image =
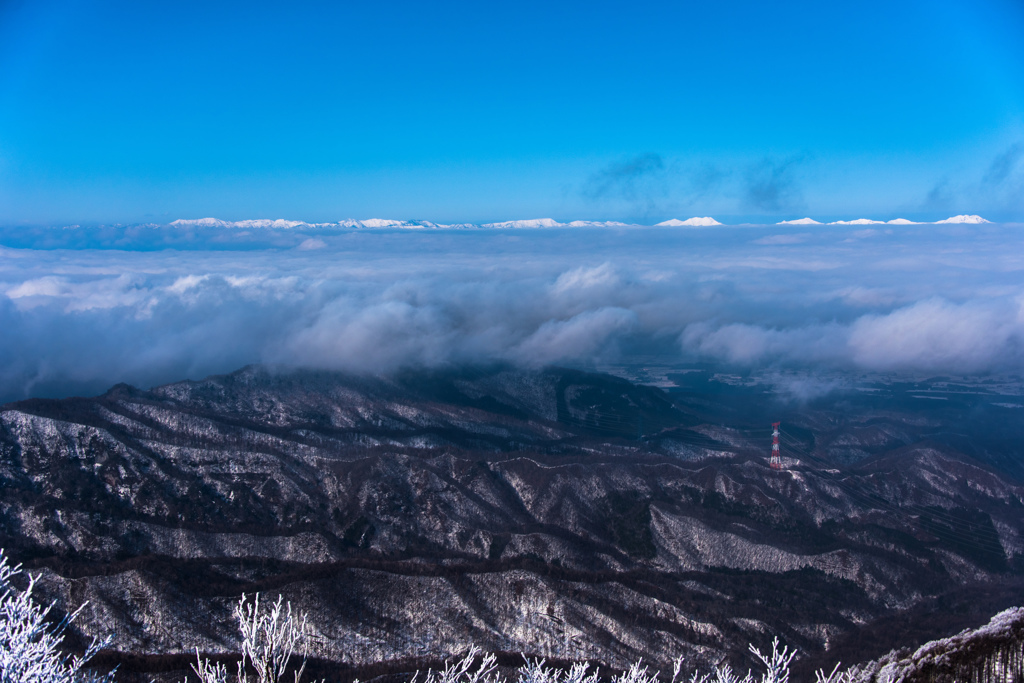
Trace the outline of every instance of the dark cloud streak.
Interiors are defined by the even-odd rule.
[[[781,161],[767,159],[749,168],[744,176],[743,202],[746,207],[757,210],[774,213],[797,208],[802,200],[802,195],[796,179],[796,170],[803,161],[803,157],[792,157]]]
[[[942,179],[934,184],[925,196],[923,204],[925,209],[933,211],[944,211],[949,210],[954,203],[954,198],[953,191],[949,179]]]
[[[624,201],[642,215],[649,215],[657,211],[657,207],[669,193],[668,183],[671,176],[661,155],[654,153],[645,153],[626,160],[613,163],[591,175],[584,184],[581,193],[583,198],[594,202]]]
[[[1020,160],[1024,155],[1024,144],[1018,142],[1011,145],[1004,151],[994,158],[982,180],[983,185],[990,187],[999,187],[1013,174]]]

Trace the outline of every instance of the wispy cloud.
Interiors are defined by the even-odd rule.
[[[790,367],[845,367],[876,371],[916,371],[963,374],[1016,368],[1024,359],[1024,315],[1019,300],[973,300],[959,305],[940,298],[931,298],[881,314],[864,314],[848,324],[824,323],[781,328],[741,323],[722,325],[699,323],[689,326],[679,338],[683,349],[699,356],[747,366],[780,364]]]
[[[762,237],[752,241],[754,244],[765,245],[784,245],[799,244],[806,241],[813,236],[809,233],[789,233],[787,234],[779,234]]]
[[[1011,145],[1005,150],[996,156],[991,163],[982,180],[983,185],[990,187],[998,187],[1004,184],[1016,170],[1021,159],[1024,155],[1024,143],[1018,142]]]
[[[644,153],[628,159],[612,163],[594,173],[585,181],[581,193],[584,198],[593,201],[623,201],[645,214],[652,212],[668,193],[668,175],[665,162],[661,155],[654,153]]]
[[[721,190],[728,178],[732,175],[730,171],[710,162],[703,162],[696,167],[688,174],[689,186],[693,199],[711,195]]]
[[[923,207],[928,210],[935,211],[948,211],[954,204],[954,195],[952,185],[948,179],[942,179],[934,184],[925,195],[923,202]]]
[[[796,171],[803,161],[802,157],[792,157],[781,161],[768,159],[750,167],[744,175],[743,203],[748,208],[771,213],[797,208],[802,200],[801,192],[796,179]]]

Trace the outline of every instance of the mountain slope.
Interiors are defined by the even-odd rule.
[[[122,385],[97,398],[24,401],[0,410],[0,544],[43,576],[41,586],[65,608],[91,602],[78,625],[90,633],[116,632],[115,651],[174,658],[196,647],[216,653],[234,649],[229,607],[242,592],[280,592],[309,615],[318,633],[318,657],[356,667],[399,658],[445,656],[471,645],[559,658],[591,658],[619,667],[642,656],[659,662],[684,653],[692,663],[714,663],[778,635],[810,655],[825,655],[834,643],[862,635],[892,615],[921,610],[938,630],[952,623],[934,615],[944,598],[970,603],[971,614],[991,614],[1017,597],[1024,530],[1024,488],[947,444],[918,438],[911,423],[838,424],[810,411],[789,430],[812,450],[780,472],[766,467],[764,435],[744,430],[739,419],[615,377],[558,369],[530,373],[499,367],[362,377],[325,373],[277,373],[256,366],[229,375],[142,391]]]

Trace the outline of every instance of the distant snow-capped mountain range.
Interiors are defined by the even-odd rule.
[[[403,220],[372,218],[363,220],[346,219],[333,223],[313,223],[280,219],[264,219],[233,221],[226,221],[214,218],[178,219],[169,224],[174,227],[194,227],[291,229],[296,228],[358,228],[381,229],[393,228],[404,229],[519,229],[581,227],[628,227],[632,224],[610,221],[574,221],[567,223],[562,223],[550,218],[519,220],[480,224],[469,223],[441,224],[423,220]]]
[[[883,225],[901,225],[928,224],[928,222],[911,221],[903,218],[898,218],[887,221],[862,218],[848,221],[842,220],[827,223],[827,225],[870,225],[874,224]],[[958,215],[946,219],[932,222],[931,224],[982,224],[991,222],[977,215]],[[822,225],[826,224],[807,217],[799,219],[779,221],[778,225]]]
[[[284,229],[309,228],[340,229],[526,229],[601,227],[605,228],[646,227],[641,225],[612,221],[589,221],[579,220],[563,223],[550,218],[529,219],[477,224],[471,223],[441,224],[423,220],[402,220],[373,218],[362,220],[346,219],[331,223],[317,223],[280,219],[255,219],[235,221],[227,221],[214,218],[179,219],[169,223],[171,227],[188,228]],[[901,218],[885,221],[863,218],[825,223],[807,217],[799,219],[779,221],[778,225],[898,225],[926,224]],[[672,219],[657,223],[652,227],[710,227],[724,225],[711,217],[693,217],[685,220]],[[977,215],[959,215],[935,222],[933,224],[981,224],[991,222]]]

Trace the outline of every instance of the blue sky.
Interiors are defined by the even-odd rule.
[[[957,213],[978,213],[997,221],[1024,221],[1024,6],[1013,0],[962,2],[678,2],[298,3],[156,3],[41,0],[0,3],[0,224],[44,224],[155,221],[204,216],[232,219],[275,217],[320,221],[377,216],[477,222],[541,217],[653,221],[709,214],[726,221],[862,217],[933,220]]]

